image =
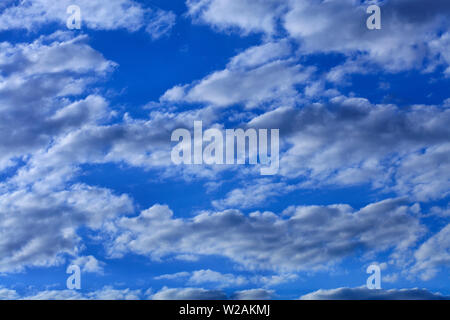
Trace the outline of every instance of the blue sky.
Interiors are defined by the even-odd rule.
[[[3,0],[0,6],[0,282],[0,298],[7,299],[336,299],[442,298],[450,296],[450,206],[450,106],[449,3],[437,0],[345,1],[288,0],[176,0],[166,1],[110,0],[19,1]],[[280,161],[277,175],[261,176],[257,165],[175,165],[171,160],[171,133],[180,127],[192,131],[194,121],[202,121],[204,128],[260,128],[280,130]],[[366,289],[367,267],[373,263],[381,266],[382,290]],[[381,6],[381,30],[368,30],[366,9],[373,3]],[[82,290],[66,289],[67,266],[80,265]],[[68,6],[77,5],[81,11],[81,30],[67,28]]]

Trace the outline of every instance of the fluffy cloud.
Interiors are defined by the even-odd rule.
[[[91,73],[97,73],[100,77],[108,72],[114,67],[114,63],[104,59],[102,55],[86,44],[86,37],[69,38],[64,32],[47,37],[41,37],[30,44],[21,43],[13,45],[7,42],[0,43],[0,67],[2,71],[0,75],[0,132],[2,133],[0,141],[0,170],[13,164],[12,160],[32,153],[47,145],[56,137],[87,124],[95,123],[109,116],[106,100],[97,95],[90,95],[82,99],[73,101],[73,97],[83,93],[89,84],[95,80]]]
[[[365,29],[365,4],[356,6],[354,1],[277,1],[191,0],[187,2],[190,17],[199,23],[207,23],[222,31],[237,30],[242,34],[260,32],[265,34],[263,43],[245,50],[231,59],[224,69],[214,72],[199,81],[169,89],[147,119],[133,119],[127,114],[113,124],[107,122],[113,115],[106,99],[91,87],[117,66],[87,44],[87,37],[64,32],[41,37],[30,43],[0,42],[0,174],[12,168],[0,184],[0,272],[21,271],[28,267],[58,265],[70,258],[87,272],[101,273],[103,264],[92,256],[83,256],[83,242],[78,232],[82,227],[101,237],[113,258],[132,252],[158,259],[173,256],[192,260],[201,255],[217,255],[226,257],[246,268],[293,272],[324,268],[351,256],[386,252],[397,258],[413,252],[425,230],[411,201],[428,201],[448,197],[450,188],[449,102],[438,106],[413,106],[401,108],[393,105],[375,105],[364,99],[340,97],[336,91],[326,91],[326,81],[339,83],[347,73],[367,72],[376,65],[391,72],[426,66],[425,73],[441,66],[449,75],[448,32],[435,32],[448,26],[442,16],[449,12],[449,5],[442,1],[391,1],[383,6],[383,30],[371,32]],[[329,185],[347,186],[370,183],[374,189],[408,196],[409,200],[391,199],[356,210],[346,205],[291,207],[279,215],[271,212],[254,212],[247,216],[237,210],[201,213],[191,218],[175,218],[168,207],[155,206],[132,218],[123,216],[134,211],[133,202],[128,195],[118,195],[108,189],[72,183],[82,164],[122,163],[146,169],[164,169],[163,177],[213,177],[224,169],[191,167],[175,170],[170,161],[170,133],[176,128],[190,128],[194,120],[203,120],[205,125],[220,126],[227,107],[244,104],[246,113],[233,114],[234,119],[252,118],[259,107],[272,110],[249,121],[246,125],[264,128],[280,128],[282,136],[281,180],[258,179],[242,182],[222,198],[214,195],[212,204],[217,210],[255,208],[271,198],[300,188],[313,188]],[[132,0],[115,0],[108,4],[84,0],[78,3],[82,9],[83,26],[100,30],[125,29],[129,31],[146,30],[154,40],[168,34],[176,21],[172,12],[150,10]],[[31,31],[52,23],[65,24],[67,1],[52,3],[45,0],[0,3],[0,30],[25,29]],[[250,278],[208,270],[160,276],[164,280],[182,278],[190,285],[215,284],[218,288],[251,282],[269,286],[296,279],[297,275],[288,273]],[[427,279],[449,264],[448,250],[449,226],[431,237],[415,251],[413,271]],[[135,299],[143,296],[140,291],[105,288],[89,295],[70,291],[45,291],[28,296],[37,299]],[[321,80],[315,80],[316,68],[304,66],[302,54],[341,53],[347,61],[333,69]],[[210,299],[227,297],[222,291],[193,288],[170,289],[166,287],[154,294],[153,298],[182,299],[193,298]],[[423,290],[410,290],[368,293],[361,289],[338,289],[332,292],[319,291],[311,296],[342,295],[381,298],[427,296]],[[236,292],[231,298],[271,298],[274,293],[266,288]],[[172,102],[205,104],[211,107],[181,112],[164,106]],[[17,291],[0,288],[0,297],[18,298]],[[430,212],[445,218],[445,209],[434,208]],[[320,103],[304,107],[311,97],[319,97]],[[241,181],[251,175],[251,170],[242,170],[244,177]]]
[[[151,299],[156,300],[225,300],[228,298],[224,292],[217,290],[208,290],[200,288],[170,288],[164,287],[159,291],[151,296]]]
[[[318,269],[363,250],[374,253],[393,248],[398,254],[415,244],[424,231],[422,227],[416,219],[409,215],[405,201],[397,199],[372,204],[358,211],[346,205],[318,206],[290,208],[285,212],[286,218],[269,212],[256,212],[246,216],[235,210],[212,213],[202,213],[190,219],[175,219],[169,207],[157,205],[143,212],[137,217],[120,219],[116,224],[121,231],[117,236],[110,250],[111,255],[117,257],[129,252],[147,255],[155,259],[174,254],[217,255],[224,256],[250,269],[297,270],[305,270]]]
[[[105,263],[98,260],[93,256],[83,256],[77,258],[72,261],[72,264],[79,266],[83,272],[88,272],[92,273],[103,274],[104,270],[103,269]]]
[[[19,297],[18,293],[14,290],[9,289],[2,287],[0,287],[0,300],[15,300],[19,298]]]
[[[219,290],[209,290],[201,288],[170,288],[164,287],[159,291],[151,296],[151,299],[156,300],[229,300],[268,300],[272,298],[275,292],[269,290],[261,289],[252,289],[248,290],[238,291],[229,296],[228,296],[223,292]]]
[[[249,126],[259,128],[279,128],[286,149],[280,157],[280,171],[282,175],[292,178],[305,178],[304,187],[316,186],[321,184],[354,185],[369,183],[376,189],[391,191],[422,201],[444,197],[448,193],[450,180],[448,164],[449,154],[448,138],[450,134],[447,124],[450,120],[450,109],[444,106],[415,106],[400,108],[393,105],[374,105],[364,99],[338,97],[333,99],[327,104],[316,104],[301,108],[282,107],[255,118],[249,122]]]
[[[0,245],[0,272],[18,271],[28,266],[49,266],[63,263],[63,254],[75,255],[81,250],[80,243],[81,239],[77,234],[78,229],[83,226],[93,230],[108,230],[107,222],[119,215],[129,213],[132,209],[131,200],[126,196],[115,196],[109,190],[81,185],[75,185],[66,190],[53,190],[49,191],[19,189],[0,195],[0,232],[1,236]]]
[[[39,292],[22,297],[19,299],[26,300],[137,300],[142,299],[143,295],[141,290],[122,289],[116,289],[112,287],[107,286],[99,290],[87,293],[81,293],[75,290],[48,290]]]
[[[293,186],[289,186],[283,182],[272,182],[268,179],[262,179],[258,180],[254,180],[241,188],[234,189],[227,194],[226,194],[224,198],[219,200],[215,200],[212,202],[213,206],[219,209],[234,208],[246,209],[256,207],[260,205],[270,198],[284,194],[296,188]]]
[[[415,273],[420,273],[421,279],[427,280],[433,277],[441,268],[450,266],[450,224],[449,224],[421,245],[415,253],[416,263],[411,270]]]
[[[81,11],[82,26],[92,29],[105,30],[125,29],[131,32],[146,27],[146,31],[151,34],[154,39],[158,38],[171,29],[174,23],[174,13],[160,10],[154,10],[143,7],[140,3],[132,0],[110,0],[106,5],[103,1],[93,0],[79,0],[75,2],[80,7]],[[48,0],[39,0],[27,1],[28,0],[15,3],[2,9],[0,6],[0,30],[21,29],[26,29],[32,31],[51,23],[58,23],[62,25],[66,25],[66,21],[70,15],[66,11],[69,6],[75,4],[70,0],[63,0],[56,2]]]
[[[164,101],[174,102],[205,103],[223,107],[238,104],[244,104],[248,109],[268,103],[283,104],[291,104],[299,96],[295,85],[306,84],[314,71],[312,67],[306,68],[286,57],[292,50],[286,41],[276,42],[250,48],[231,59],[226,69],[215,72],[198,82],[184,86],[177,86],[167,91],[161,98]]]
[[[200,270],[193,272],[191,276],[188,281],[196,285],[206,283],[215,283],[221,286],[239,286],[246,283],[246,278],[239,276],[235,276],[231,274],[224,274],[210,270]]]
[[[169,280],[184,279],[190,285],[212,284],[216,285],[220,287],[235,286],[240,286],[247,283],[247,278],[240,276],[236,276],[232,274],[224,274],[208,269],[206,270],[199,270],[191,272],[178,272],[180,273],[162,275],[155,278],[155,279],[160,280]]]
[[[216,0],[187,0],[186,4],[188,7],[188,13],[196,22],[209,24],[222,31],[231,30],[236,29],[245,34],[252,32],[257,32],[274,33],[276,24],[275,18],[277,12],[280,13],[280,1],[276,0],[263,1],[257,0],[242,0],[238,1]]]
[[[274,295],[274,291],[270,290],[262,289],[249,289],[251,290],[247,290],[239,291],[233,294],[232,299],[237,300],[268,300],[273,299]]]
[[[251,32],[261,32],[268,36],[287,34],[301,44],[301,52],[308,54],[312,53],[335,52],[351,57],[355,54],[359,56],[353,71],[362,69],[356,66],[364,62],[375,63],[387,71],[396,71],[415,68],[425,65],[430,69],[434,69],[441,62],[448,66],[448,56],[444,44],[449,35],[442,35],[440,30],[448,28],[448,22],[444,17],[450,10],[448,3],[440,0],[427,1],[423,0],[394,0],[382,3],[382,30],[367,30],[366,21],[369,16],[365,11],[373,1],[334,0],[330,1],[306,0],[273,1],[209,0],[188,0],[189,15],[197,22],[206,23],[219,30],[236,30],[245,35]]]
[[[110,72],[115,64],[104,59],[102,55],[86,44],[87,38],[83,36],[73,38],[70,34],[60,32],[47,36],[43,36],[29,44],[24,43],[14,44],[7,42],[1,43],[0,64],[2,72],[0,78],[0,130],[2,134],[0,140],[0,170],[16,165],[18,169],[0,183],[0,249],[1,253],[0,272],[20,271],[29,266],[49,266],[62,263],[64,254],[77,255],[82,247],[77,231],[81,226],[93,230],[107,229],[106,223],[120,214],[125,214],[133,211],[133,203],[127,195],[114,195],[110,190],[79,184],[68,184],[78,170],[72,161],[39,163],[50,145],[74,131],[101,123],[109,118],[111,114],[105,99],[98,95],[86,94],[89,85]],[[86,270],[99,271],[99,264],[88,257],[89,261],[81,261]]]
[[[394,289],[390,290],[372,290],[362,287],[360,288],[342,288],[327,290],[319,290],[305,295],[300,298],[303,300],[448,300],[450,298],[437,293],[433,293],[425,289],[402,289],[398,290]]]
[[[187,283],[187,285],[196,285],[205,284],[214,285],[220,288],[229,287],[236,287],[251,283],[262,285],[265,287],[270,287],[289,282],[290,282],[299,278],[296,274],[289,273],[261,276],[256,276],[248,277],[229,273],[225,274],[208,269],[206,270],[199,270],[191,272],[180,272],[172,274],[166,274],[155,277],[156,280],[168,280],[183,281]],[[254,290],[248,290],[251,292]]]

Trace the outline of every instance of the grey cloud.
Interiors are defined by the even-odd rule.
[[[274,295],[274,291],[270,290],[262,289],[252,289],[248,290],[245,290],[236,292],[232,295],[232,299],[235,300],[269,300],[273,299]]]
[[[190,87],[176,87],[168,91],[161,99],[176,102],[198,102],[221,106],[231,106],[237,104],[243,104],[250,108],[256,107],[264,103],[291,103],[298,95],[294,85],[305,83],[312,73],[313,69],[293,64],[288,61],[275,61],[250,70],[239,70],[227,69],[216,72]],[[173,90],[180,91],[173,99]]]
[[[305,295],[300,298],[303,300],[449,300],[450,297],[444,296],[440,294],[431,292],[425,289],[416,288],[412,289],[370,290],[363,287],[360,288],[342,288],[327,290],[319,290]]]
[[[317,184],[357,185],[364,183],[372,183],[372,187],[407,195],[422,201],[444,197],[449,188],[449,179],[447,166],[449,154],[448,146],[450,133],[447,124],[450,120],[450,109],[444,106],[415,106],[400,108],[393,105],[374,105],[363,99],[338,97],[333,99],[329,104],[316,104],[300,108],[282,107],[255,118],[247,126],[259,128],[279,128],[285,151],[281,154],[280,167],[281,174],[293,178],[306,178],[305,187]]]
[[[119,215],[131,212],[133,208],[131,201],[127,196],[115,196],[109,190],[81,185],[76,185],[66,190],[56,190],[46,191],[19,189],[0,194],[0,272],[13,272],[20,271],[29,266],[49,266],[61,264],[64,260],[63,254],[77,255],[80,250],[80,238],[77,234],[78,229],[83,226],[91,230],[104,231],[108,230],[107,223]]]
[[[203,79],[188,85],[180,85],[168,90],[160,99],[166,102],[173,102],[204,103],[222,107],[242,104],[249,108],[253,108],[270,103],[279,104],[292,104],[301,97],[295,86],[308,84],[315,70],[313,67],[305,67],[288,58],[291,48],[286,39],[276,42],[270,42],[250,48],[232,58],[224,70],[214,72]]]
[[[426,241],[418,248],[414,255],[416,260],[415,264],[412,268],[412,272],[418,274],[424,280],[428,280],[434,277],[437,272],[443,268],[450,266],[450,223],[441,230]]]
[[[212,203],[214,207],[219,209],[232,208],[236,208],[245,209],[257,207],[263,203],[267,203],[268,199],[285,194],[291,191],[295,190],[295,186],[290,186],[283,182],[273,182],[268,179],[261,179],[259,180],[254,180],[240,188],[236,188],[227,193],[223,199],[215,200]]]
[[[92,292],[85,293],[81,293],[75,290],[47,290],[38,292],[33,294],[29,294],[19,298],[22,300],[138,300],[142,299],[143,295],[141,290],[122,289],[116,289],[107,285],[106,287]]]
[[[31,154],[48,145],[52,139],[69,131],[89,123],[92,124],[107,118],[109,114],[106,101],[101,96],[91,95],[77,101],[68,98],[83,92],[88,84],[94,80],[89,76],[93,72],[97,72],[100,76],[110,71],[114,64],[106,60],[97,52],[84,43],[85,37],[65,40],[63,34],[51,36],[56,38],[48,45],[49,37],[42,37],[35,41],[31,45],[2,43],[0,45],[5,49],[0,52],[0,70],[3,74],[0,78],[0,130],[1,134],[0,145],[1,154],[0,159],[0,170],[6,166],[9,160]],[[17,59],[24,62],[17,64]],[[6,163],[2,168],[1,162]],[[79,78],[86,75],[88,78]]]
[[[336,52],[351,56],[358,55],[363,61],[376,64],[386,70],[392,72],[408,69],[419,68],[426,65],[434,70],[440,55],[445,55],[447,50],[441,46],[437,52],[430,44],[441,38],[440,31],[449,27],[446,18],[450,10],[447,1],[435,0],[393,0],[382,3],[382,29],[377,31],[367,30],[366,20],[369,16],[366,12],[367,7],[374,2],[367,1],[361,2],[350,0],[326,1],[310,0],[270,1],[210,0],[206,1],[196,0],[187,0],[190,15],[194,21],[208,24],[219,30],[236,30],[243,35],[253,32],[261,32],[268,36],[279,35],[283,27],[291,37],[297,39],[300,44],[302,53],[311,53]],[[347,72],[357,71],[362,68],[347,68]],[[440,61],[448,66],[450,59]]]
[[[238,291],[228,296],[222,291],[218,290],[211,290],[200,288],[169,288],[165,287],[150,297],[154,300],[269,300],[273,298],[274,292],[270,290],[262,289],[252,289],[248,290]]]
[[[226,300],[227,298],[225,293],[219,290],[208,290],[200,288],[170,288],[164,287],[159,291],[151,296],[151,299],[156,300]]]
[[[243,34],[247,34],[253,32],[257,32],[274,33],[276,25],[276,14],[281,13],[282,7],[279,0],[262,1],[258,0],[242,0],[238,1],[216,0],[187,0],[186,4],[188,8],[188,12],[195,22],[210,24],[216,28],[223,31],[232,30],[237,30]]]
[[[276,273],[272,275],[247,277],[242,275],[229,273],[226,274],[208,269],[206,270],[198,270],[191,272],[180,272],[172,274],[166,274],[155,277],[156,280],[168,280],[185,281],[188,285],[211,284],[215,285],[220,288],[241,286],[250,283],[258,284],[264,286],[264,288],[280,285],[280,284],[290,282],[298,279],[298,275],[291,273],[284,273],[280,274]],[[249,294],[261,292],[265,290],[256,289],[258,290],[248,290]],[[266,289],[265,292],[269,292]]]
[[[173,24],[173,13],[160,10],[154,10],[144,7],[140,2],[131,0],[109,0],[106,5],[104,1],[96,0],[79,0],[75,2],[68,0],[60,0],[56,2],[49,0],[34,0],[30,2],[24,1],[6,4],[0,14],[0,30],[23,29],[34,31],[44,26],[55,23],[65,26],[67,20],[70,16],[67,12],[67,8],[71,5],[76,5],[80,7],[81,11],[81,22],[82,28],[86,27],[90,29],[101,30],[111,30],[124,29],[130,32],[134,32],[146,27],[146,31],[153,37],[157,38],[168,32]]]
[[[412,217],[404,200],[396,199],[372,204],[358,211],[346,205],[300,207],[290,208],[288,217],[283,218],[271,212],[256,212],[246,216],[235,210],[212,213],[202,213],[190,219],[174,218],[171,210],[165,206],[155,206],[143,212],[137,217],[120,219],[117,224],[120,231],[109,249],[111,256],[119,257],[128,252],[132,252],[158,259],[173,254],[218,255],[226,257],[249,269],[270,269],[279,271],[320,269],[362,251],[375,253],[391,248],[399,254],[415,244],[424,231],[418,220]]]
[[[17,290],[8,289],[3,287],[0,287],[0,300],[14,300],[19,298],[19,294],[15,291]]]

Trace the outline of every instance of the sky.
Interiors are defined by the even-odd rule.
[[[0,0],[0,299],[450,299],[450,30],[450,2],[438,0],[164,0],[21,0]],[[181,128],[193,133],[195,121],[201,121],[204,129],[238,129],[279,130],[279,167],[274,175],[260,175],[261,164],[177,164],[173,160],[173,132]],[[380,266],[382,289],[369,290],[366,285],[370,265]],[[369,5],[381,7],[381,29],[368,29]],[[80,267],[81,289],[68,289],[68,266]],[[79,8],[79,17],[74,17],[70,5]]]

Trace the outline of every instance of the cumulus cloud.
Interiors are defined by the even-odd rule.
[[[0,171],[17,165],[11,176],[7,175],[0,184],[0,217],[1,250],[0,272],[20,271],[29,266],[50,266],[62,263],[65,255],[78,256],[82,248],[81,239],[77,234],[79,228],[86,227],[91,230],[106,231],[106,224],[119,215],[126,214],[133,210],[133,202],[127,195],[116,195],[108,189],[68,183],[79,170],[73,161],[55,163],[56,159],[46,162],[43,158],[51,145],[75,131],[107,121],[112,113],[106,100],[98,94],[89,94],[88,87],[109,73],[116,65],[88,45],[86,36],[74,37],[66,32],[58,32],[48,36],[42,36],[30,43],[16,43],[2,42],[0,54],[0,130],[2,134],[0,140]],[[101,264],[92,257],[84,257],[77,260],[86,271],[101,272]]]
[[[222,31],[232,30],[234,29],[244,34],[256,32],[274,33],[276,25],[276,13],[280,11],[280,1],[276,0],[262,1],[243,0],[239,1],[215,0],[187,0],[186,4],[188,8],[188,15],[192,17],[195,22],[209,24]]]
[[[219,31],[264,34],[261,44],[248,48],[231,58],[225,67],[191,83],[178,85],[167,91],[147,119],[133,119],[128,113],[114,123],[108,122],[114,114],[109,107],[109,102],[91,87],[118,66],[88,45],[87,36],[75,36],[70,32],[58,32],[27,43],[0,42],[0,174],[14,168],[0,184],[0,272],[22,271],[28,267],[59,265],[70,258],[86,272],[102,273],[104,264],[92,256],[83,256],[83,241],[78,231],[83,228],[98,235],[113,258],[132,252],[158,259],[169,257],[194,260],[203,254],[226,257],[246,269],[270,269],[281,274],[249,278],[207,269],[160,276],[160,280],[184,279],[188,285],[238,286],[250,282],[267,287],[297,279],[296,271],[323,269],[348,257],[390,253],[396,259],[415,251],[412,271],[427,280],[449,264],[448,250],[449,226],[445,227],[422,244],[418,242],[425,233],[415,201],[439,200],[449,196],[450,180],[449,102],[434,106],[418,105],[399,108],[394,105],[376,105],[363,98],[346,98],[327,88],[328,82],[341,83],[348,73],[366,73],[377,68],[391,72],[419,68],[429,73],[442,65],[445,75],[449,74],[449,32],[443,32],[449,23],[443,18],[450,8],[444,1],[391,1],[383,4],[383,30],[371,32],[365,28],[366,3],[356,5],[356,1],[282,1],[188,0],[188,15],[197,23],[210,24]],[[170,133],[176,128],[191,128],[193,121],[201,119],[205,125],[222,126],[221,120],[234,105],[244,105],[247,111],[232,114],[233,119],[247,119],[245,126],[282,129],[281,180],[253,179],[242,182],[253,173],[242,169],[238,186],[222,197],[214,195],[212,205],[218,212],[201,212],[190,218],[176,218],[168,207],[157,205],[133,217],[125,216],[135,212],[132,198],[107,189],[73,182],[84,164],[124,164],[145,169],[162,169],[162,177],[211,178],[223,169],[194,167],[175,169],[170,162]],[[169,33],[176,21],[175,13],[159,10],[151,10],[132,0],[115,0],[107,3],[79,0],[84,26],[98,30],[145,30],[155,40]],[[271,198],[302,188],[316,188],[329,185],[352,186],[369,183],[375,190],[409,197],[376,202],[358,210],[345,205],[290,207],[282,213],[256,212],[246,215],[238,210],[262,206]],[[0,3],[0,31],[19,29],[36,30],[51,23],[66,24],[68,1],[53,2],[38,0]],[[108,287],[90,294],[61,290],[39,292],[27,297],[38,299],[135,299],[143,296],[140,290],[118,290]],[[370,298],[431,297],[436,295],[417,289],[369,293],[360,288],[341,288],[334,291],[318,291],[307,296],[358,296]],[[228,298],[221,290],[165,287],[151,297],[157,299]],[[323,79],[317,79],[317,69],[304,63],[304,54],[339,53],[346,58],[345,62],[326,72]],[[271,298],[275,293],[264,288],[236,292],[231,298]],[[208,107],[186,111],[164,106],[202,103]],[[14,290],[0,288],[0,297],[18,298]],[[439,217],[447,217],[446,209],[435,207],[429,211]],[[320,102],[306,105],[314,97]],[[263,108],[267,113],[255,116]]]
[[[443,45],[449,35],[442,35],[440,31],[448,27],[448,22],[445,18],[450,9],[446,1],[434,0],[430,1],[420,0],[396,0],[380,3],[382,10],[382,29],[374,31],[366,28],[366,21],[369,16],[365,10],[374,2],[368,1],[338,0],[326,1],[311,0],[267,1],[260,0],[252,1],[230,0],[188,0],[186,3],[189,9],[189,14],[195,22],[205,23],[220,31],[235,30],[244,35],[254,32],[260,32],[269,37],[286,34],[299,42],[301,52],[306,54],[323,53],[340,53],[350,57],[356,54],[359,57],[353,71],[362,69],[356,65],[366,62],[374,63],[388,71],[397,71],[425,66],[431,70],[435,68],[437,64],[442,63],[448,67],[448,56]]]
[[[203,103],[224,107],[242,104],[249,108],[253,108],[267,103],[282,104],[291,104],[299,96],[295,85],[306,84],[314,71],[314,67],[305,67],[286,57],[291,51],[289,44],[285,41],[275,43],[269,43],[250,48],[231,59],[226,69],[212,73],[203,79],[190,85],[178,86],[168,90],[161,98],[162,101],[174,102]]]
[[[84,293],[74,290],[48,290],[42,291],[32,294],[26,295],[19,298],[22,300],[138,300],[142,299],[143,295],[142,290],[121,289],[117,289],[107,286],[103,288],[92,292]]]
[[[200,288],[171,288],[165,287],[156,293],[150,296],[151,299],[156,300],[267,300],[271,299],[274,295],[274,291],[263,289],[252,289],[248,290],[238,291],[228,296],[222,291],[218,290],[211,290]]]
[[[305,300],[448,300],[450,297],[444,296],[438,293],[434,293],[424,289],[420,289],[416,288],[412,289],[402,289],[380,290],[370,290],[364,287],[358,288],[342,288],[327,290],[322,289],[302,296],[300,299]]]
[[[374,105],[365,99],[357,98],[335,97],[328,103],[317,103],[303,108],[283,107],[266,113],[251,120],[248,125],[257,128],[280,128],[280,134],[286,150],[280,155],[280,173],[286,177],[304,179],[303,187],[317,186],[321,184],[352,185],[371,183],[374,189],[383,189],[383,191],[394,191],[402,195],[407,195],[414,199],[422,201],[444,197],[448,193],[450,178],[448,174],[449,140],[450,133],[447,124],[450,119],[450,109],[444,106],[427,106],[421,105],[402,108],[392,105]]]
[[[444,267],[448,267],[450,264],[450,224],[444,227],[444,228],[421,245],[415,253],[416,264],[412,267],[412,272],[420,274],[420,277],[424,280],[428,280],[434,277],[437,272]]]
[[[232,287],[237,287],[251,283],[261,285],[265,288],[279,285],[283,283],[287,283],[298,279],[298,275],[291,273],[286,273],[270,275],[259,275],[250,277],[236,274],[226,273],[226,274],[215,271],[209,269],[205,270],[204,269],[191,272],[180,272],[172,274],[166,274],[155,277],[156,280],[161,280],[182,281],[188,285],[198,285],[205,284],[212,285],[219,288]]]
[[[104,270],[103,268],[105,264],[104,262],[97,260],[94,256],[90,255],[91,256],[86,256],[78,257],[72,261],[72,264],[74,264],[80,267],[82,272],[88,272],[92,273],[103,274]]]
[[[174,23],[174,14],[171,12],[166,12],[162,10],[153,10],[145,7],[137,1],[129,0],[111,0],[106,4],[105,2],[96,0],[79,0],[75,3],[81,9],[82,26],[90,29],[101,30],[109,30],[124,29],[133,32],[145,27],[147,31],[155,40],[170,30]],[[35,31],[40,28],[51,23],[58,23],[65,26],[66,22],[70,15],[66,12],[68,7],[74,4],[72,0],[61,0],[56,2],[48,0],[37,0],[29,1],[24,1],[16,2],[0,11],[0,30],[22,29],[26,29],[30,31]]]
[[[135,167],[139,167],[146,170],[153,169],[167,170],[162,174],[173,177],[179,173],[171,162],[171,146],[170,139],[172,131],[178,128],[191,128],[195,120],[202,118],[205,125],[212,123],[218,116],[211,107],[204,109],[177,113],[158,111],[153,111],[148,119],[134,119],[125,114],[122,122],[111,124],[88,124],[72,130],[66,134],[54,139],[53,143],[46,149],[36,153],[11,181],[17,184],[31,183],[58,171],[63,168],[75,175],[79,165],[90,163],[103,164],[107,163],[126,164]],[[188,167],[179,170],[193,171],[192,176],[209,176],[208,169]],[[67,177],[60,177],[66,181]]]
[[[19,298],[19,294],[15,291],[17,290],[8,289],[3,287],[0,287],[0,300],[15,300]]]
[[[282,217],[270,212],[255,212],[247,216],[236,210],[229,210],[221,212],[204,212],[190,219],[174,218],[171,210],[166,206],[157,205],[132,218],[122,218],[116,223],[120,231],[109,250],[112,256],[119,257],[128,252],[146,255],[157,260],[172,254],[218,255],[226,257],[249,269],[296,270],[304,270],[319,269],[361,251],[374,253],[392,249],[399,254],[414,245],[423,233],[424,229],[417,220],[408,213],[409,209],[404,199],[392,199],[370,205],[360,210],[355,210],[347,205],[317,206],[289,208]]]
[[[32,153],[47,145],[56,137],[87,124],[95,123],[108,117],[107,102],[99,95],[89,95],[78,100],[72,98],[83,93],[87,86],[95,80],[91,73],[97,73],[99,77],[111,70],[115,64],[104,59],[102,55],[86,44],[86,37],[66,38],[64,32],[47,37],[41,37],[30,44],[23,43],[13,44],[6,42],[0,43],[0,66],[1,70],[0,79],[0,129],[2,133],[0,141],[0,170],[14,164],[13,160]]]
[[[188,281],[188,282],[196,285],[206,283],[213,283],[217,284],[221,287],[226,286],[239,286],[244,284],[248,281],[244,277],[240,276],[236,276],[232,274],[223,274],[209,269],[207,270],[202,270],[194,271]]]
[[[78,229],[83,226],[96,231],[108,229],[107,222],[119,215],[128,213],[133,209],[131,200],[126,195],[118,196],[114,195],[108,190],[79,184],[63,190],[42,191],[38,190],[30,191],[23,189],[14,190],[0,195],[0,232],[2,236],[0,242],[1,257],[0,262],[0,272],[22,271],[26,266],[50,266],[64,263],[64,254],[76,255],[81,250],[80,243],[81,239],[77,234]],[[92,263],[84,266],[92,268]]]
[[[227,298],[226,294],[219,290],[210,290],[199,288],[171,288],[165,287],[150,297],[153,300],[226,300]]]
[[[226,194],[224,198],[219,200],[215,200],[212,202],[213,206],[219,209],[232,208],[248,209],[256,207],[264,203],[269,199],[286,193],[295,189],[295,186],[290,186],[283,182],[273,182],[268,179],[261,179],[259,180],[254,180],[241,188],[236,188]]]
[[[231,274],[225,274],[208,269],[206,270],[205,269],[191,272],[181,272],[173,274],[165,274],[154,278],[160,280],[184,280],[190,285],[212,284],[222,288],[222,287],[235,286],[240,286],[248,282],[246,278],[242,276],[238,276]]]
[[[246,290],[235,292],[232,297],[233,300],[268,300],[273,299],[274,295],[274,291],[270,290],[262,289],[249,289],[251,290]]]
[[[82,292],[74,290],[48,290],[33,292],[28,292],[21,296],[16,290],[0,288],[0,300],[142,300],[146,299],[159,300],[269,300],[274,296],[274,292],[270,290],[260,289],[254,289],[238,291],[229,295],[220,290],[197,288],[172,288],[164,287],[155,293],[152,294],[150,289],[145,292],[139,289],[135,290],[127,288],[125,289],[118,289],[110,286],[106,286],[101,289],[89,292]]]

